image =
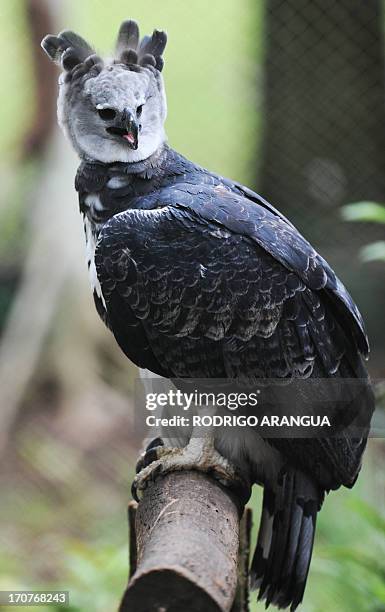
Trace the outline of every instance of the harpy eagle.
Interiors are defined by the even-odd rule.
[[[82,38],[69,30],[45,37],[41,45],[51,59],[61,66],[58,121],[81,159],[75,182],[84,223],[89,268],[96,308],[128,358],[138,367],[170,380],[219,379],[243,384],[276,379],[284,381],[368,379],[362,358],[367,356],[368,346],[362,318],[353,300],[327,263],[280,212],[247,187],[212,173],[183,157],[167,145],[165,131],[166,99],[162,73],[166,34],[159,31],[140,39],[137,23],[125,20],[119,30],[115,59],[104,62]],[[358,476],[373,409],[373,398],[369,383],[357,399],[355,393],[342,406],[349,419],[361,413],[361,434],[306,438],[265,438],[251,428],[228,440],[215,433],[202,441],[205,452],[192,440],[176,454],[161,438],[149,446],[134,484],[137,493],[145,488],[155,469],[164,471],[188,468],[207,470],[208,465],[229,484],[233,478],[264,486],[263,508],[257,545],[251,568],[252,585],[259,588],[259,597],[280,607],[295,609],[302,600],[311,558],[317,512],[321,509],[324,493],[343,485],[351,488]],[[341,411],[341,397],[337,397],[330,413]]]

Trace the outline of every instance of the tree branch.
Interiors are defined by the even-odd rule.
[[[136,546],[133,540],[135,536],[131,528],[130,546],[131,554],[135,551],[137,556],[133,561],[137,568],[128,585],[120,607],[120,612],[147,612],[151,610],[158,612],[230,612],[237,591],[238,569],[239,523],[240,513],[235,499],[208,475],[192,471],[172,473],[156,480],[146,491],[136,511]],[[132,505],[128,512],[132,518],[136,510]],[[250,533],[249,522],[243,530],[244,534]],[[247,608],[233,608],[245,612]],[[246,564],[243,556],[243,570]]]

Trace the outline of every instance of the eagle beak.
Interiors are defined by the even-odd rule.
[[[136,150],[138,147],[138,140],[139,126],[133,113],[128,109],[124,109],[117,120],[114,125],[107,128],[107,132],[115,136],[120,139],[124,139],[127,143],[130,148]]]
[[[128,143],[131,148],[136,150],[138,147],[138,137],[139,127],[137,122],[133,114],[129,109],[124,109],[122,116],[122,121],[126,129],[126,133],[122,136]]]

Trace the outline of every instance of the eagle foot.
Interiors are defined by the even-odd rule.
[[[131,490],[134,499],[139,502],[143,495],[146,488],[159,477],[175,471],[187,471],[194,470],[209,474],[223,486],[231,490],[242,503],[246,502],[250,495],[250,483],[244,479],[237,468],[233,465],[215,449],[213,437],[209,436],[202,437],[192,437],[187,445],[181,448],[172,448],[165,446],[162,438],[157,438],[150,443],[138,461],[136,468],[137,473],[134,479]]]

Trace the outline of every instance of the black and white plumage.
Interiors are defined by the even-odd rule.
[[[64,68],[59,99],[59,118],[82,160],[75,182],[85,226],[88,260],[96,308],[128,358],[138,366],[169,379],[217,378],[256,383],[261,379],[368,378],[362,361],[369,349],[360,312],[330,267],[283,215],[257,194],[241,185],[207,171],[184,158],[166,145],[163,125],[167,111],[162,76],[165,34],[158,32],[140,42],[135,22],[122,23],[117,44],[117,60],[105,65],[78,35],[66,32],[43,40],[43,48]],[[275,605],[295,609],[302,599],[312,552],[316,518],[326,492],[342,485],[351,487],[358,476],[373,408],[373,397],[368,384],[364,394],[347,402],[348,421],[364,414],[362,434],[357,440],[350,437],[264,440],[249,429],[237,445],[233,439],[215,439],[216,449],[252,481],[264,485],[263,509],[257,547],[251,569],[253,584],[260,588],[260,596]]]

